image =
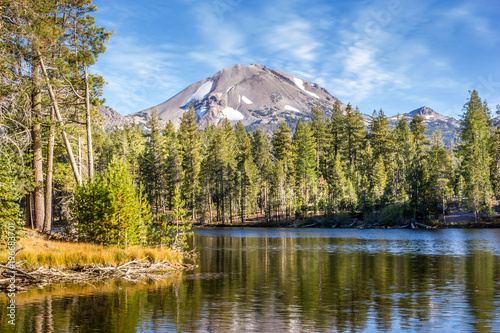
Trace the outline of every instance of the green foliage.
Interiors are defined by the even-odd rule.
[[[191,105],[188,112],[185,112],[182,117],[179,132],[179,139],[180,149],[182,153],[181,163],[184,174],[182,185],[183,194],[192,209],[194,219],[195,203],[196,195],[198,188],[198,177],[200,170],[200,164],[201,160],[199,148],[200,144],[200,136],[196,120],[196,115],[193,104]]]
[[[124,160],[118,160],[114,158],[108,166],[108,170],[104,177],[96,177],[93,182],[89,181],[77,187],[74,197],[70,206],[72,221],[76,229],[77,235],[80,240],[88,241],[108,245],[115,244],[123,246],[127,246],[147,243],[147,231],[151,224],[151,214],[146,198],[143,194],[142,186],[136,191]]]
[[[493,194],[490,176],[491,155],[489,154],[490,150],[491,136],[493,132],[491,121],[491,114],[486,102],[483,103],[478,95],[477,91],[473,90],[470,94],[470,98],[464,107],[464,112],[461,123],[459,153],[462,158],[461,169],[465,182],[465,196],[469,199],[468,206],[477,214],[480,210],[484,210],[483,206],[490,207],[492,204],[492,198]]]
[[[404,222],[406,218],[406,207],[403,205],[395,203],[396,204],[391,204],[383,208],[379,215],[379,219],[383,224],[392,226]]]
[[[18,238],[18,232],[22,225],[21,214],[18,202],[22,193],[19,188],[19,182],[13,171],[8,168],[2,167],[0,169],[0,244],[6,243],[7,237],[14,237]],[[0,165],[5,165],[6,160],[0,156]]]
[[[173,202],[173,210],[171,215],[173,223],[169,223],[165,215],[161,218],[157,228],[154,232],[154,237],[160,246],[166,246],[177,249],[182,250],[186,249],[188,247],[186,239],[194,234],[190,231],[193,225],[185,223],[184,219],[187,214],[186,210],[184,209],[185,201],[181,199],[179,188],[177,186],[174,191]]]
[[[309,125],[304,123],[299,119],[293,139],[296,153],[297,152],[295,160],[295,171],[297,187],[306,201],[305,204],[308,205],[309,197],[316,187],[316,171],[317,165],[315,145],[313,134]]]
[[[349,225],[350,223],[350,217],[351,217],[349,213],[342,211],[340,212],[338,212],[332,215],[331,219],[334,224],[338,224],[338,226],[343,225]]]

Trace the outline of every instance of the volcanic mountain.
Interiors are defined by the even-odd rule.
[[[240,121],[251,131],[259,127],[270,134],[280,122],[286,121],[293,129],[299,118],[306,119],[310,118],[311,108],[318,105],[330,116],[333,104],[338,100],[325,89],[316,84],[277,70],[273,70],[261,65],[255,64],[246,66],[238,64],[232,67],[224,69],[208,78],[193,84],[162,104],[127,116],[137,123],[144,123],[153,109],[157,110],[160,121],[165,122],[171,120],[177,128],[180,124],[182,114],[193,104],[198,117],[198,123],[202,128],[209,124],[217,124],[221,119],[226,118],[234,123]]]
[[[224,69],[206,79],[192,84],[170,99],[156,106],[125,116],[107,107],[100,107],[101,114],[105,120],[103,124],[106,129],[114,127],[122,127],[126,124],[134,122],[144,129],[149,115],[156,109],[161,122],[165,123],[171,120],[177,129],[180,124],[181,118],[192,103],[196,112],[198,125],[202,128],[209,124],[216,124],[226,117],[234,124],[240,120],[250,132],[259,128],[271,135],[280,122],[286,121],[293,130],[299,118],[306,120],[311,117],[311,108],[317,105],[323,109],[327,117],[330,117],[333,104],[338,100],[325,89],[316,84],[278,70],[273,70],[261,65],[255,64],[246,66],[238,64],[229,68]],[[456,131],[459,126],[458,120],[444,116],[425,106],[404,114],[387,118],[393,128],[398,117],[403,117],[410,121],[413,116],[417,114],[423,117],[427,130],[426,135],[430,136],[436,129],[440,129],[447,144],[456,140]],[[365,125],[370,125],[372,117],[362,114]],[[342,108],[347,107],[341,103]]]

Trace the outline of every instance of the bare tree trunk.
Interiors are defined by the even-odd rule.
[[[78,171],[81,176],[82,174],[82,142],[80,134],[78,134],[77,147],[77,159]],[[79,118],[78,121],[80,121]]]
[[[52,211],[52,203],[53,181],[53,159],[54,155],[55,135],[54,125],[55,117],[54,110],[52,107],[49,134],[48,150],[47,161],[46,182],[45,205],[45,219],[43,231],[46,232],[51,232],[53,212]]]
[[[90,96],[87,67],[84,63],[85,82],[86,86],[85,87],[85,92],[86,114],[86,119],[87,141],[88,163],[88,175],[90,181],[92,181],[94,173],[94,162],[93,153],[92,134],[91,111],[90,100]]]
[[[39,51],[37,51],[40,63],[47,85],[50,97],[53,103],[53,105],[58,122],[62,123],[63,121],[59,108],[57,100],[51,84],[50,79],[46,70],[45,65]],[[63,139],[70,161],[76,182],[80,185],[82,184],[82,179],[77,166],[73,153],[66,131],[62,129],[62,135]]]
[[[34,227],[38,230],[43,230],[45,210],[44,185],[43,160],[43,148],[41,128],[42,110],[40,84],[40,68],[35,61],[32,73],[34,80],[34,87],[32,97],[32,108],[34,116],[32,122],[33,157],[34,189]]]
[[[28,193],[25,196],[26,205],[25,203],[26,216],[26,227],[33,229],[33,224],[31,200],[31,195],[32,194]]]

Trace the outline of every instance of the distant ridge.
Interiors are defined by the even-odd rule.
[[[102,119],[102,123],[103,127],[107,130],[112,129],[116,127],[121,128],[130,122],[130,118],[124,116],[119,113],[115,110],[107,106],[101,106],[97,108],[100,113]]]
[[[198,125],[202,128],[210,124],[216,124],[226,117],[234,124],[240,120],[250,132],[260,128],[271,135],[280,122],[285,121],[293,129],[298,119],[308,120],[311,116],[311,109],[317,105],[325,111],[327,117],[330,117],[333,105],[338,99],[330,94],[327,90],[316,84],[278,70],[272,70],[262,65],[256,64],[246,66],[238,64],[231,67],[226,68],[203,80],[192,84],[168,100],[156,106],[125,116],[108,107],[98,108],[104,119],[103,125],[105,129],[124,126],[125,124],[134,122],[144,128],[148,117],[152,112],[153,108],[157,110],[161,123],[172,121],[175,127],[179,127],[181,118],[192,102],[197,114]],[[424,106],[404,114],[388,117],[389,122],[393,127],[399,117],[403,117],[410,121],[413,116],[417,114],[423,117],[427,130],[426,135],[430,136],[436,130],[441,130],[443,137],[447,143],[455,141],[459,123],[455,118],[443,116],[427,106]],[[362,114],[365,125],[369,125],[373,119],[370,115]],[[339,101],[343,109],[347,106]]]

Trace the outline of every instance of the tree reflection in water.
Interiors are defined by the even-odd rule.
[[[91,331],[118,332],[256,331],[260,332],[283,331],[331,331],[456,330],[492,331],[500,329],[500,321],[496,315],[500,302],[500,230],[448,230],[419,232],[409,231],[352,231],[305,231],[295,230],[264,232],[260,238],[257,231],[235,230],[199,231],[192,241],[200,253],[197,271],[187,276],[176,275],[161,282],[150,282],[135,285],[116,281],[94,285],[60,285],[31,290],[16,296],[17,314],[15,331],[7,322],[5,295],[0,296],[0,324],[3,332],[87,332]]]

